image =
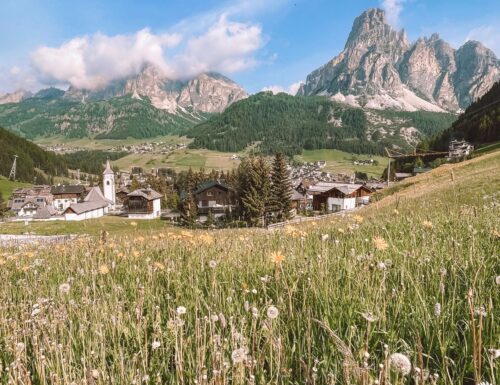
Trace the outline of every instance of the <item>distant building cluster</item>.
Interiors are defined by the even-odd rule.
[[[152,219],[161,216],[161,194],[151,189],[139,189],[129,192],[125,187],[116,191],[115,174],[108,160],[102,176],[103,181],[102,186],[87,187],[79,184],[73,185],[66,185],[62,184],[50,186],[46,185],[26,187],[14,190],[8,204],[10,209],[19,220],[49,221],[54,220],[79,221],[101,217],[109,213],[113,213],[117,215],[125,215],[131,218],[140,219]]]
[[[464,140],[452,140],[449,144],[449,158],[461,158],[465,157],[469,155],[473,152],[474,148],[474,146],[470,143]]]

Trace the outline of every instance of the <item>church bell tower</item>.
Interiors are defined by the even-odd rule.
[[[103,191],[104,197],[108,200],[112,202],[111,209],[115,208],[116,201],[115,186],[115,176],[110,164],[109,160],[107,160],[106,167],[103,173]]]

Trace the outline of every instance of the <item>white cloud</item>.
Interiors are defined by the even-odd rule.
[[[184,52],[178,55],[174,60],[177,65],[177,77],[189,77],[203,72],[214,71],[226,73],[234,73],[247,69],[256,65],[258,60],[254,57],[254,53],[263,46],[264,42],[262,31],[260,26],[247,23],[230,22],[225,15],[222,15],[216,23],[209,28],[207,32],[200,36],[193,38],[188,41]]]
[[[165,50],[180,43],[181,37],[177,34],[154,34],[147,28],[130,35],[123,35],[109,36],[99,33],[89,36],[77,37],[55,48],[49,47],[40,47],[31,56],[33,66],[39,75],[42,82],[51,84],[56,83],[67,83],[79,88],[93,89],[104,85],[115,79],[122,78],[137,73],[147,62],[156,65],[168,76],[174,73],[165,59]]]
[[[465,40],[465,41],[474,40],[481,42],[484,45],[494,51],[498,58],[500,55],[500,24],[493,24],[491,25],[481,26],[473,29],[469,32]]]
[[[389,24],[395,28],[399,28],[399,16],[403,8],[403,3],[407,0],[382,0],[381,3],[382,8],[385,10],[387,18]]]
[[[31,56],[31,63],[41,83],[48,84],[68,84],[78,88],[95,89],[103,86],[114,80],[137,74],[148,63],[155,65],[170,79],[181,79],[191,77],[203,72],[215,71],[230,74],[255,66],[258,62],[254,54],[265,44],[261,27],[255,24],[230,21],[226,15],[222,15],[206,31],[194,36],[184,37],[178,33],[155,34],[146,28],[133,34],[109,36],[99,33],[88,36],[76,37],[58,47],[39,47]]]
[[[270,91],[274,94],[282,93],[286,93],[292,95],[296,95],[296,94],[303,82],[301,81],[294,83],[287,87],[283,87],[278,85],[274,85],[265,87],[260,91]]]

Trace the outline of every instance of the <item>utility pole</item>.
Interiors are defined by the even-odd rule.
[[[9,179],[15,180],[16,174],[16,168],[18,155],[14,155],[14,159],[12,167],[9,175]]]

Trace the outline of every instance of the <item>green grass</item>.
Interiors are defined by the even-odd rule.
[[[172,168],[178,171],[188,170],[190,167],[196,170],[203,167],[207,170],[215,169],[230,170],[238,166],[239,161],[231,160],[231,154],[218,152],[209,150],[187,149],[179,149],[168,155],[154,154],[130,154],[113,162],[114,165],[124,170],[129,170],[134,166],[142,167],[147,170],[151,168],[161,167]]]
[[[28,226],[21,222],[0,223],[0,234],[17,234],[32,233],[38,235],[82,234],[85,235],[99,235],[104,230],[113,235],[122,235],[139,231],[154,231],[168,229],[172,227],[167,221],[163,221],[159,219],[151,220],[133,220],[121,217],[106,216],[101,218],[84,221],[61,221],[39,222],[28,222]]]
[[[388,162],[387,158],[379,156],[363,155],[356,155],[337,150],[332,150],[325,149],[321,150],[304,150],[302,154],[295,156],[296,160],[304,162],[314,162],[320,160],[325,160],[327,164],[324,170],[335,173],[348,173],[352,174],[355,171],[363,172],[374,177],[380,177],[386,167]],[[373,159],[380,163],[376,166],[356,166],[352,163],[354,159],[362,160]]]
[[[500,149],[500,142],[495,142],[497,143],[491,143],[482,147],[481,147],[474,151],[474,155],[486,154],[487,153]]]
[[[192,231],[164,228],[113,232],[104,242],[98,237],[83,238],[67,244],[35,246],[0,250],[0,383],[67,384],[74,383],[111,384],[149,383],[170,384],[371,384],[381,378],[386,385],[416,384],[413,375],[403,376],[392,370],[387,356],[397,352],[405,355],[422,373],[439,374],[438,385],[473,384],[484,380],[494,385],[500,376],[500,366],[489,358],[488,350],[500,348],[500,287],[494,281],[500,273],[500,191],[500,151],[459,164],[446,165],[412,179],[412,183],[357,213],[270,232],[259,230]],[[481,364],[473,353],[481,354]]]
[[[17,182],[11,181],[1,176],[0,177],[0,192],[5,200],[9,199],[13,190],[19,187],[25,187],[30,185],[31,184],[21,182]]]

